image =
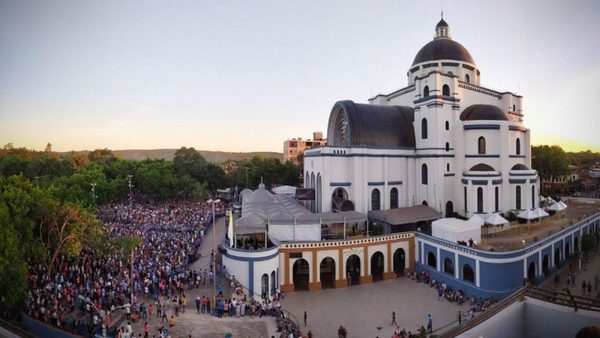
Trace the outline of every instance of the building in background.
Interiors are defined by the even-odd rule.
[[[325,146],[327,142],[327,140],[323,138],[323,132],[313,132],[313,139],[304,140],[300,137],[286,140],[284,142],[283,158],[284,162],[289,160],[295,163],[298,163],[297,159],[298,155],[302,154],[305,150],[318,147]]]

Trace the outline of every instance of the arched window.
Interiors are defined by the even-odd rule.
[[[531,207],[532,209],[536,207],[535,202],[535,185],[532,185],[531,190]]]
[[[450,150],[450,146],[448,142],[446,142],[445,146],[445,150],[448,151]]]
[[[521,145],[520,140],[518,137],[516,140],[516,155],[520,155],[521,153]]]
[[[416,82],[418,78],[416,75],[414,78],[414,82]]]
[[[423,118],[421,122],[421,129],[422,139],[427,139],[428,135],[428,131],[427,120],[426,118]]]
[[[429,97],[429,87],[427,86],[425,86],[423,90],[423,96],[424,98]]]
[[[454,275],[454,267],[452,262],[449,258],[445,258],[444,261],[444,272],[449,274]]]
[[[513,111],[517,112],[516,111],[516,106],[517,105],[513,104]]]
[[[477,212],[479,213],[483,213],[483,189],[484,188],[480,187],[478,188],[477,189]]]
[[[380,191],[377,189],[373,189],[371,197],[372,210],[380,210]]]
[[[495,210],[496,212],[499,211],[499,188],[497,187],[495,187]]]
[[[435,254],[431,252],[429,252],[427,258],[427,264],[432,267],[435,268],[437,267],[437,263]]]
[[[426,164],[422,164],[421,173],[422,179],[422,183],[423,185],[427,185],[428,183],[428,169]]]
[[[468,281],[474,283],[475,281],[475,277],[474,272],[470,265],[466,264],[463,267],[463,280]]]
[[[520,186],[516,186],[516,209],[519,210],[521,209],[521,188]]]
[[[447,168],[447,172],[450,172],[450,165],[451,164],[447,163],[446,168]]]
[[[464,200],[465,214],[468,210],[468,206],[467,208],[468,205],[467,192],[467,187],[464,187]]]
[[[466,83],[470,83],[470,78],[469,74],[466,74],[465,77],[465,81]]]
[[[446,73],[449,74],[447,75],[453,76],[453,72],[450,71]]]
[[[449,121],[446,121],[445,124],[445,130],[449,130]]]
[[[398,191],[395,187],[390,190],[390,209],[393,209],[398,208],[399,203],[398,200]]]
[[[484,137],[482,135],[478,140],[478,154],[485,154],[486,152],[486,141]]]
[[[444,86],[443,84],[442,91],[442,95],[446,96],[450,96],[450,90],[449,86],[445,84]]]

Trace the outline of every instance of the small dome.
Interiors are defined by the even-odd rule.
[[[504,121],[508,121],[509,119],[506,113],[496,106],[483,104],[476,104],[468,107],[461,113],[460,118],[461,121],[491,120]]]
[[[436,26],[436,30],[438,28],[445,27],[449,27],[449,26],[446,21],[442,18],[438,23]]]
[[[514,165],[511,169],[512,170],[528,170],[530,169],[526,166],[522,164],[518,164]]]
[[[494,171],[496,170],[492,167],[488,165],[483,163],[479,163],[471,168],[469,171]]]

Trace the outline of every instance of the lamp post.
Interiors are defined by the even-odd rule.
[[[95,183],[91,183],[90,182],[92,195],[94,206],[96,205],[96,201],[95,188],[97,184],[94,182]]]
[[[132,204],[132,186],[133,188],[132,181],[133,175],[129,174],[130,175],[127,175],[129,191],[129,200],[131,206]]]
[[[212,258],[213,280],[213,309],[216,305],[216,269],[216,234],[215,211],[215,204],[220,202],[220,199],[212,200],[214,199],[209,199],[207,202],[212,205],[213,231],[213,253]]]

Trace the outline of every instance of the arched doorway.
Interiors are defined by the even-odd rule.
[[[532,261],[529,265],[527,275],[530,285],[535,285],[536,273],[536,268],[534,263]]]
[[[428,202],[424,200],[423,202],[422,200],[422,205],[427,206],[428,206]]]
[[[404,249],[400,248],[395,250],[393,257],[393,269],[397,276],[403,276],[404,274],[404,270],[406,265],[405,258],[406,258]]]
[[[571,253],[570,250],[570,244],[568,241],[565,245],[565,255],[564,253],[565,259],[568,259],[569,258]]]
[[[446,217],[452,217],[454,216],[453,205],[452,201],[448,201],[446,204]]]
[[[383,280],[384,266],[384,257],[382,253],[380,252],[375,252],[371,257],[370,267],[371,269],[371,274],[373,281],[374,282]]]
[[[473,270],[469,264],[465,264],[463,267],[463,280],[470,281],[468,282],[474,283],[475,281],[475,275]]]
[[[348,281],[348,286],[357,285],[360,283],[361,265],[360,259],[358,255],[352,255],[347,258],[346,265],[346,277]]]
[[[271,294],[274,294],[277,288],[276,281],[276,276],[275,271],[272,271],[271,276]]]
[[[320,266],[320,278],[322,289],[331,288],[335,288],[336,272],[335,265],[335,261],[330,257],[326,257],[321,261]]]
[[[437,268],[437,263],[436,258],[434,253],[430,252],[429,251],[427,258],[427,264],[432,267],[435,268]]]
[[[268,274],[263,274],[261,278],[261,297],[265,298],[268,296],[269,292],[269,278]]]
[[[557,269],[560,265],[560,250],[557,248],[556,247],[554,254],[554,265]]]
[[[309,263],[304,259],[299,259],[294,262],[293,268],[293,275],[294,291],[304,291],[308,290],[309,276]]]
[[[544,277],[548,277],[549,275],[549,260],[548,255],[544,255],[542,263],[542,272],[544,275]]]

